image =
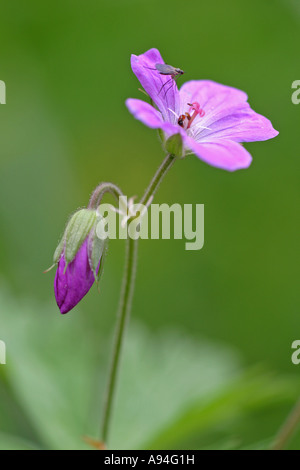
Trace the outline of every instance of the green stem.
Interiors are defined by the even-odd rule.
[[[283,450],[290,439],[296,430],[300,423],[300,399],[279,431],[277,436],[272,446],[271,445],[271,450]]]
[[[116,330],[115,342],[113,350],[112,362],[109,375],[108,385],[106,399],[104,406],[104,411],[102,427],[102,442],[107,443],[113,401],[117,376],[121,354],[121,350],[126,324],[129,319],[131,307],[131,303],[133,294],[136,268],[137,252],[137,240],[133,240],[129,238],[127,239],[126,254],[126,259],[119,311]]]
[[[120,301],[119,312],[117,323],[111,364],[109,372],[109,377],[103,412],[101,435],[103,443],[107,445],[108,436],[117,378],[126,326],[130,317],[131,305],[134,288],[136,269],[138,241],[131,239],[128,235],[127,239],[126,256],[124,275]],[[140,202],[142,204],[146,204],[149,200],[156,192],[162,180],[174,163],[176,159],[175,155],[169,154],[166,157],[152,179]]]
[[[106,193],[110,193],[111,194],[115,197],[117,201],[119,201],[119,197],[123,196],[123,194],[119,187],[112,183],[106,182],[104,182],[98,185],[98,186],[92,194],[91,199],[90,197],[89,205],[88,207],[92,209],[97,209],[103,197]]]
[[[140,204],[146,204],[151,196],[154,196],[158,188],[164,177],[176,161],[176,157],[174,155],[170,154],[165,157],[165,158],[155,174],[144,194],[140,201]]]

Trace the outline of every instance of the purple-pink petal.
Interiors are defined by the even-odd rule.
[[[57,268],[54,284],[55,295],[58,307],[63,315],[68,312],[76,306],[88,292],[92,286],[95,280],[95,278],[89,264],[87,246],[87,239],[77,253],[75,258],[68,266],[65,273],[65,259],[63,254]]]
[[[126,100],[126,105],[128,109],[133,115],[137,119],[144,123],[147,126],[151,128],[159,128],[163,125],[163,121],[161,113],[148,103],[144,101],[137,99],[130,99],[132,98]]]
[[[219,140],[215,142],[200,143],[196,142],[190,137],[186,137],[185,142],[186,146],[197,156],[202,160],[209,164],[209,165],[230,171],[234,171],[240,169],[247,168],[251,165],[252,158],[248,151],[240,144],[233,141],[223,140]]]
[[[134,73],[143,87],[162,114],[164,120],[174,122],[174,116],[170,110],[171,109],[176,112],[179,110],[180,101],[178,89],[175,81],[168,76],[161,75],[155,68],[155,64],[165,64],[158,49],[150,49],[145,53],[138,56],[134,55],[131,56],[131,65]],[[168,85],[165,83],[169,81]]]
[[[248,97],[244,92],[235,88],[219,84],[212,81],[204,80],[186,82],[180,90],[180,94],[182,107],[186,106],[186,102],[192,102],[197,101],[205,112],[205,116],[201,120],[201,125],[210,129],[201,129],[196,140],[199,142],[215,141],[217,139],[225,139],[232,140],[236,142],[246,142],[266,140],[275,137],[278,133],[267,118],[253,111],[247,101]]]
[[[219,112],[223,109],[229,109],[246,103],[248,98],[246,93],[238,89],[224,85],[208,80],[193,80],[185,83],[183,85],[180,89],[180,99],[183,104],[196,101],[196,102],[200,103],[202,109],[204,109],[205,113],[212,115]]]
[[[162,129],[166,134],[168,136],[178,133],[184,133],[183,129],[176,124],[172,124],[163,120],[161,113],[148,103],[138,99],[130,98],[126,100],[126,105],[128,109],[133,115],[137,119],[139,120],[147,126],[154,129]]]
[[[205,124],[211,130],[204,129],[201,133],[199,141],[215,140],[220,139],[229,139],[238,142],[245,142],[262,141],[270,139],[278,135],[278,131],[275,130],[269,120],[263,116],[253,111],[250,107],[233,110],[228,110],[228,115],[225,115],[211,122],[206,121]]]

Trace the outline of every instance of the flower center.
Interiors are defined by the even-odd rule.
[[[186,130],[190,128],[195,118],[196,118],[198,114],[200,118],[204,116],[205,115],[205,111],[203,110],[198,102],[195,102],[191,103],[187,103],[190,108],[189,111],[184,114],[180,115],[178,119],[178,125],[179,125]]]

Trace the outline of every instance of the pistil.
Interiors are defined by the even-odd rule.
[[[188,130],[191,126],[191,125],[198,114],[200,118],[201,117],[204,117],[205,113],[205,111],[203,110],[198,102],[194,102],[192,103],[188,103],[188,107],[189,105],[190,107],[189,113],[192,109],[193,111],[192,116],[191,114],[188,125]]]
[[[179,125],[186,130],[191,128],[191,126],[193,122],[197,116],[202,117],[205,115],[205,111],[203,110],[198,102],[194,102],[192,103],[187,103],[190,108],[189,111],[184,114],[180,115],[178,119],[178,125]],[[192,113],[190,112],[193,111]]]

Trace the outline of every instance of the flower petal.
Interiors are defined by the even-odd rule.
[[[224,85],[208,80],[194,80],[185,83],[180,89],[181,111],[185,111],[187,103],[198,102],[204,110],[206,116],[208,115],[212,116],[216,113],[223,109],[233,108],[238,105],[245,104],[248,98],[246,93],[238,89]]]
[[[130,98],[126,100],[126,105],[128,109],[133,115],[137,119],[144,123],[147,126],[151,128],[159,128],[162,126],[163,122],[161,113],[148,103],[138,99],[132,99]]]
[[[146,52],[138,56],[134,55],[131,56],[131,65],[133,71],[145,90],[156,105],[163,116],[163,119],[172,123],[175,123],[175,117],[169,109],[171,109],[178,114],[180,103],[179,94],[176,83],[169,75],[162,75],[155,69],[155,64],[165,64],[158,49],[151,49]]]
[[[199,143],[187,136],[185,140],[185,145],[202,160],[212,166],[224,169],[230,171],[246,168],[250,166],[252,158],[248,151],[240,144],[233,141],[225,140],[219,140],[215,142]]]
[[[207,80],[191,81],[184,84],[180,90],[181,106],[182,111],[186,111],[187,107],[187,102],[197,101],[205,112],[205,116],[194,121],[194,125],[199,127],[194,133],[194,138],[199,142],[215,141],[217,139],[221,139],[232,140],[238,142],[245,142],[266,140],[275,137],[278,133],[267,118],[253,111],[247,101],[248,97],[243,91]],[[203,126],[209,128],[204,130]]]
[[[89,264],[87,248],[87,239],[77,253],[75,258],[68,266],[65,273],[65,260],[63,255],[58,264],[57,270],[54,283],[54,287],[57,304],[62,314],[66,313],[73,309],[88,292],[92,286],[95,280],[94,275]]]
[[[199,141],[203,141],[221,139],[229,139],[238,142],[247,142],[268,140],[278,135],[278,131],[275,130],[269,120],[263,116],[253,111],[250,107],[242,109],[228,110],[228,115],[219,118],[212,123],[206,124],[211,130],[204,130],[199,133]]]
[[[180,133],[184,136],[185,132],[181,127],[176,124],[172,124],[169,122],[165,122],[163,121],[161,113],[148,103],[138,99],[130,98],[126,100],[126,105],[128,109],[133,115],[137,119],[144,123],[147,126],[155,129],[160,128],[166,133],[168,137],[174,134]]]

